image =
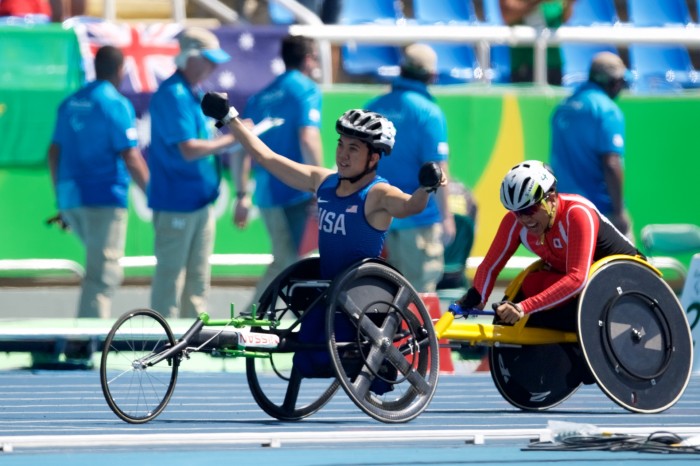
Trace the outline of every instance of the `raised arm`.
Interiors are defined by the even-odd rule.
[[[440,187],[446,185],[447,180],[438,163],[428,162],[422,166],[419,175],[419,181],[421,186],[410,195],[393,186],[386,183],[377,183],[368,194],[366,210],[367,219],[372,226],[381,229],[387,229],[393,217],[404,218],[421,212],[427,205],[430,193],[435,192]]]
[[[325,178],[333,172],[329,169],[298,163],[276,153],[247,128],[245,124],[238,118],[238,111],[233,107],[229,107],[228,101],[225,94],[209,92],[205,96],[202,102],[202,109],[205,115],[216,119],[220,122],[228,125],[236,139],[256,161],[276,177],[289,186],[302,191],[314,192]]]

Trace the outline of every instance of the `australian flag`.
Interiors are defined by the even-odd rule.
[[[81,44],[86,76],[88,80],[94,79],[94,55],[102,45],[112,45],[120,48],[124,54],[126,76],[121,85],[120,91],[132,101],[139,116],[146,112],[151,95],[162,81],[169,77],[175,70],[174,57],[180,52],[177,37],[183,27],[176,23],[154,23],[144,24],[112,23],[92,18],[87,22],[75,24],[74,28]],[[227,63],[218,66],[209,78],[201,84],[204,91],[210,90],[227,92],[231,103],[242,111],[250,95],[259,91],[285,70],[280,55],[280,41],[288,32],[287,26],[257,26],[239,27],[227,26],[211,30],[218,37],[222,48],[233,58]]]

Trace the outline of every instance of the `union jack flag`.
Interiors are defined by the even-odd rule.
[[[96,51],[103,45],[112,45],[121,49],[125,57],[125,67],[126,77],[122,83],[121,91],[126,95],[133,94],[154,92],[160,82],[168,77],[175,71],[174,56],[179,53],[179,46],[176,36],[182,31],[182,26],[176,23],[130,24],[124,23],[120,24],[103,21],[78,24],[74,27],[80,41],[85,65],[85,73],[88,80],[94,79],[94,69],[93,62]]]
[[[174,57],[179,53],[178,35],[182,30],[182,26],[175,23],[156,23],[142,24],[112,23],[94,17],[77,21],[72,25],[80,42],[83,57],[86,79],[94,80],[94,55],[102,45],[114,45],[124,52],[126,77],[121,84],[120,90],[134,105],[137,115],[143,115],[147,110],[151,94],[157,90],[158,85],[175,71]],[[212,30],[218,37],[222,48],[232,56],[232,60],[219,66],[201,85],[202,89],[228,92],[230,102],[242,111],[249,96],[260,90],[284,70],[284,65],[279,55],[281,39],[289,32],[287,26],[263,27],[223,27]]]

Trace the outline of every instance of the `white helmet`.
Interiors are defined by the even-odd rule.
[[[395,140],[396,130],[393,123],[378,113],[360,109],[353,109],[345,112],[336,122],[336,130],[339,134],[359,139],[369,144],[376,150],[386,155],[390,154],[393,148]]]
[[[536,204],[542,200],[548,192],[556,188],[556,179],[553,174],[543,162],[534,160],[529,160],[521,163],[515,166],[507,173],[502,182],[500,192],[500,198],[501,202],[506,209],[510,211],[517,211],[531,206]]]

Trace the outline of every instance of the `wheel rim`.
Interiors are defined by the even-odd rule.
[[[293,366],[292,359],[293,351],[282,351],[270,353],[270,358],[251,358],[246,361],[246,374],[249,388],[256,402],[263,411],[274,418],[287,421],[299,420],[315,413],[331,400],[340,385],[336,380],[303,378]],[[274,330],[281,340],[294,340],[294,335],[299,329],[299,311],[293,308],[290,290],[293,280],[317,279],[319,275],[318,268],[318,258],[309,258],[301,261],[291,266],[280,274],[276,280],[267,288],[260,299],[259,310],[260,315],[281,321],[281,326]],[[266,332],[271,330],[253,327],[253,332]]]
[[[368,415],[380,421],[390,423],[406,422],[418,416],[428,405],[436,389],[438,376],[438,346],[431,319],[422,301],[411,285],[395,270],[381,263],[368,262],[351,269],[335,281],[328,302],[326,317],[326,332],[328,336],[328,345],[335,371],[340,384],[353,402]],[[350,340],[337,337],[338,325],[344,319],[350,322],[354,329],[354,336]],[[390,374],[391,388],[376,381],[387,381],[387,377],[376,377],[383,371]],[[353,362],[353,352],[358,355]]]
[[[143,423],[151,420],[160,414],[170,399],[175,387],[179,364],[179,356],[159,363],[151,367],[144,363],[150,357],[165,348],[175,344],[175,339],[169,326],[162,316],[151,310],[138,310],[127,313],[117,320],[107,337],[103,348],[100,371],[102,390],[108,405],[117,416],[129,423]]]

